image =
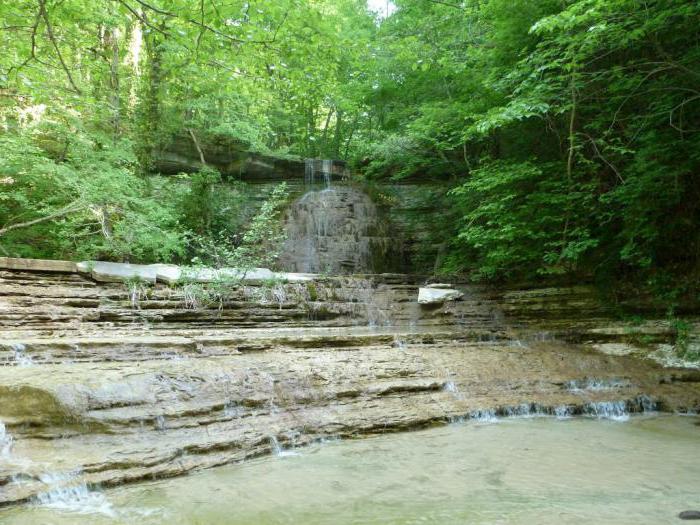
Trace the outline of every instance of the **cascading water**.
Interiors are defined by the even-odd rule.
[[[8,433],[4,424],[1,420],[0,423],[0,458],[9,458],[13,444],[13,440],[12,436]]]
[[[379,219],[376,206],[365,193],[346,185],[320,190],[311,190],[292,204],[287,214],[285,230],[288,235],[280,257],[282,270],[300,272],[342,274],[380,271],[391,241],[385,227]]]
[[[320,177],[326,188],[330,188],[331,187],[334,163],[333,160],[325,159],[320,161],[316,159],[305,159],[305,184],[308,186],[312,186],[316,184],[317,172],[319,172]],[[318,168],[320,163],[320,171]]]
[[[92,514],[96,513],[111,516],[115,515],[112,506],[103,493],[90,490],[86,483],[80,481],[78,474],[70,473],[47,473],[39,476],[41,481],[49,487],[47,491],[40,493],[36,496],[35,501],[39,505],[60,510],[78,513]]]
[[[518,417],[523,418],[536,417],[540,417],[548,415],[539,404],[523,403],[518,405],[504,407],[502,410],[503,415],[507,417]]]
[[[326,187],[329,188],[331,185],[332,174],[333,168],[333,161],[326,159],[322,160],[322,173],[324,177],[324,182],[326,183]]]
[[[584,406],[584,413],[600,419],[609,419],[617,421],[625,421],[629,419],[629,413],[626,401],[604,401],[600,402],[591,402]]]
[[[27,354],[25,345],[21,343],[10,343],[9,348],[11,352],[5,364],[12,365],[22,367],[26,367],[34,365],[32,358]]]
[[[572,411],[570,406],[566,405],[559,405],[554,408],[554,414],[557,419],[568,419],[572,417]]]
[[[273,435],[274,436],[270,436],[270,441],[273,453],[279,457],[283,457],[296,456],[300,454],[292,450],[287,450],[282,447],[277,438]]]
[[[493,409],[479,409],[469,413],[469,419],[475,421],[479,423],[492,423],[497,421],[496,411]]]

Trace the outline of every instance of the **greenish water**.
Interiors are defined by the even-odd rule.
[[[417,432],[387,435],[363,440],[324,443],[299,451],[206,471],[181,478],[119,488],[102,493],[75,492],[47,498],[45,502],[0,512],[1,524],[154,524],[425,524],[648,524],[683,523],[676,517],[681,510],[700,509],[700,428],[693,417],[661,416],[632,418],[626,422],[574,419],[561,421],[551,418],[513,419],[491,424],[464,423]]]

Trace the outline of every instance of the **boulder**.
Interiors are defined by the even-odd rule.
[[[447,301],[454,301],[462,298],[464,294],[458,290],[453,289],[426,287],[419,288],[418,303],[424,305],[437,304],[441,304]]]

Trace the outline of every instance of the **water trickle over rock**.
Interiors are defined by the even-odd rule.
[[[4,424],[1,420],[0,423],[0,458],[9,458],[13,442],[12,436],[8,433]]]
[[[336,186],[307,192],[290,206],[286,219],[287,238],[280,259],[282,268],[289,271],[302,272],[343,274],[384,271],[387,266],[387,255],[392,244],[386,224],[380,219],[377,208],[368,195],[357,189],[345,186]]]

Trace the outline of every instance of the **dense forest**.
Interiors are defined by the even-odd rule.
[[[448,186],[442,216],[424,218],[442,223],[446,248],[437,271],[467,273],[476,280],[530,279],[558,274],[642,285],[666,293],[690,292],[700,276],[700,5],[693,0],[395,0],[382,15],[370,10],[364,0],[18,0],[0,4],[0,235],[0,255],[140,261],[187,261],[218,246],[226,253],[259,245],[283,198],[277,191],[252,221],[243,211],[247,193],[241,182],[223,182],[215,169],[167,177],[158,175],[153,156],[176,136],[185,134],[196,145],[213,141],[238,144],[250,151],[284,159],[347,158],[357,178],[369,182],[433,179]]]

